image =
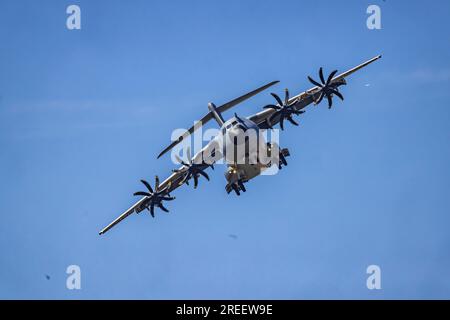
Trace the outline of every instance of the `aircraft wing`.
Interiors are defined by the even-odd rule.
[[[299,111],[315,101],[318,97],[320,93],[320,88],[316,86],[299,94],[289,99],[289,104],[295,104],[294,108]],[[276,112],[274,109],[264,109],[264,110],[249,117],[248,118],[254,122],[260,127],[264,129],[268,129],[268,123],[267,121],[270,117],[270,122],[272,126],[278,123],[280,119],[278,115],[272,115]],[[357,71],[377,60],[381,58],[381,54],[361,64],[338,75],[333,78],[331,82],[332,84],[334,82],[345,81],[345,78]]]
[[[137,202],[108,225],[99,232],[99,235],[102,235],[113,227],[120,222],[136,211],[138,208],[142,206],[142,205],[145,201],[146,197],[143,197]]]
[[[105,233],[113,227],[129,216],[134,213],[139,213],[147,208],[149,204],[150,198],[145,196],[138,201],[108,225],[99,232],[99,236]],[[183,183],[184,175],[183,170],[184,166],[181,166],[176,170],[165,180],[161,183],[158,182],[159,190],[165,190],[165,193],[168,194],[179,187],[185,183]],[[214,150],[214,138],[196,154],[192,158],[194,163],[202,163],[197,161],[204,159],[210,159],[212,151]],[[221,157],[220,152],[215,152],[215,161],[218,161]],[[201,166],[201,169],[205,169],[210,166],[206,164]],[[158,177],[155,178],[159,181]]]

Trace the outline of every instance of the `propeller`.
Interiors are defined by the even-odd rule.
[[[299,115],[305,112],[294,109],[295,102],[290,104],[289,103],[289,90],[285,88],[285,96],[284,103],[281,99],[276,93],[270,93],[275,99],[278,103],[278,105],[271,104],[263,107],[263,108],[268,109],[273,109],[277,111],[270,117],[272,120],[274,116],[278,114],[280,117],[280,128],[284,131],[284,120],[287,120],[294,125],[298,127],[298,123],[292,118],[292,114]],[[271,129],[273,128],[270,123],[270,118],[268,124]]]
[[[146,207],[150,212],[153,218],[154,216],[154,208],[155,206],[166,212],[169,212],[169,210],[163,206],[162,201],[170,201],[175,199],[175,197],[172,197],[166,193],[166,188],[160,191],[159,180],[158,176],[155,177],[155,191],[147,181],[141,179],[141,182],[145,185],[149,192],[143,191],[139,191],[134,193],[135,196],[144,196],[148,197],[148,201]]]
[[[190,148],[188,147],[186,151],[188,160],[188,162],[183,161],[177,154],[175,156],[178,162],[184,166],[183,168],[179,169],[171,170],[176,173],[181,172],[185,175],[184,176],[180,184],[187,183],[185,184],[189,185],[189,181],[192,177],[194,180],[194,188],[197,188],[198,184],[198,179],[200,175],[204,177],[209,181],[209,177],[206,172],[203,171],[210,166],[213,170],[214,168],[212,164],[209,165],[204,163],[196,164],[198,163],[193,163],[193,159],[191,157]]]
[[[332,96],[335,95],[344,101],[344,98],[340,92],[338,91],[338,87],[346,84],[345,80],[338,81],[332,82],[333,78],[337,72],[335,69],[328,77],[326,81],[323,74],[323,70],[322,66],[319,70],[319,75],[321,83],[316,81],[309,76],[308,77],[309,81],[316,86],[320,87],[320,93],[319,98],[314,103],[319,104],[325,96],[328,101],[328,108],[330,109],[332,106]]]

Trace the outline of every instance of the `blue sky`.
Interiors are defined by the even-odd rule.
[[[310,299],[450,298],[450,230],[450,147],[450,83],[448,1],[316,1],[19,1],[2,1],[0,7],[0,200],[0,251],[0,298],[77,299],[190,299],[201,298]],[[170,216],[159,212],[154,220],[147,214],[132,216],[101,238],[96,232],[136,201],[132,193],[141,188],[139,178],[166,177],[174,167],[167,156],[156,161],[156,156],[170,141],[171,129],[188,127],[206,112],[209,100],[220,104],[272,80],[282,80],[273,90],[280,94],[286,86],[295,94],[310,87],[306,75],[317,77],[318,67],[343,71],[381,53],[383,58],[348,79],[348,86],[341,88],[346,102],[337,102],[331,111],[323,104],[304,113],[299,129],[288,125],[280,143],[291,150],[290,164],[277,175],[259,177],[248,183],[246,194],[238,198],[224,191],[225,181],[220,167],[210,174],[212,182],[201,181],[199,189],[186,186],[175,191],[177,199],[169,204]],[[250,115],[272,100],[268,91],[235,108],[240,115]],[[66,290],[66,268],[73,263],[82,267],[82,290]],[[82,30],[66,30],[66,6],[78,3],[82,12]],[[367,290],[365,268],[374,263],[382,269],[382,290]],[[381,5],[382,30],[366,29],[366,8],[371,4]]]

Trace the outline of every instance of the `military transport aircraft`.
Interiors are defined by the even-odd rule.
[[[213,165],[223,158],[226,158],[227,169],[225,176],[227,183],[225,189],[229,194],[232,190],[238,195],[246,190],[244,183],[257,176],[273,165],[280,167],[287,165],[286,158],[289,154],[288,149],[280,149],[276,143],[266,143],[261,133],[265,130],[272,130],[277,123],[283,131],[287,120],[293,125],[299,125],[292,116],[302,114],[304,108],[312,103],[317,106],[324,98],[328,103],[328,108],[332,108],[334,95],[343,101],[344,99],[338,87],[346,84],[346,77],[358,70],[379,59],[381,54],[343,73],[336,76],[338,70],[334,70],[326,78],[321,67],[319,71],[319,82],[308,76],[309,81],[315,86],[291,98],[286,88],[283,100],[277,94],[271,93],[277,104],[266,105],[262,111],[248,117],[240,117],[235,113],[233,117],[225,121],[222,114],[229,109],[276,84],[279,81],[274,81],[222,105],[217,108],[212,102],[208,104],[209,112],[159,154],[159,158],[182,142],[186,142],[188,137],[210,120],[214,119],[220,128],[219,132],[211,141],[191,158],[190,147],[186,148],[185,159],[181,159],[177,154],[175,157],[181,166],[177,169],[162,183],[156,175],[153,188],[146,180],[140,180],[148,191],[140,191],[133,194],[142,198],[111,223],[99,232],[100,236],[133,213],[138,213],[147,209],[154,218],[155,207],[167,212],[167,208],[163,205],[163,201],[171,201],[175,199],[170,193],[182,185],[187,184],[192,180],[196,189],[200,176],[210,180],[205,170],[210,167],[214,169]],[[245,136],[245,147],[242,152],[226,152],[236,148],[236,139]],[[247,134],[251,131],[256,133],[256,143],[248,143]],[[262,161],[260,150],[265,149],[262,153],[267,155],[268,161]],[[232,154],[231,160],[228,154]],[[254,161],[250,162],[251,157]]]

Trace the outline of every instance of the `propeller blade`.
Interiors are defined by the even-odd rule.
[[[158,192],[159,190],[159,182],[160,184],[159,177],[157,176],[155,176],[155,191]]]
[[[323,73],[323,69],[324,68],[320,67],[319,72],[319,76],[322,83],[323,84],[325,84],[325,81]]]
[[[280,127],[283,131],[284,129],[284,117],[281,117],[280,120]]]
[[[209,181],[210,180],[208,175],[202,170],[199,170],[198,173],[203,176]]]
[[[174,197],[164,196],[166,197],[161,197],[161,199],[167,201],[171,201],[175,199],[175,197]]]
[[[262,108],[266,109],[270,109],[268,108],[277,110],[281,109],[281,107],[274,105],[267,105]]]
[[[159,208],[167,213],[169,212],[169,210],[163,206],[164,205],[160,203],[158,206]]]
[[[287,106],[289,101],[289,90],[287,89],[285,89],[285,100],[284,105]]]
[[[323,85],[319,83],[313,79],[309,76],[307,77],[310,82],[316,86],[320,87],[320,89]]]
[[[327,95],[328,105],[329,110],[332,106],[332,99],[330,95]]]
[[[137,196],[145,196],[150,197],[153,195],[147,192],[139,191],[137,192],[136,192],[132,195]]]
[[[341,99],[343,101],[344,99],[343,95],[341,93],[335,89],[331,89],[331,92]]]
[[[289,117],[286,118],[289,122],[296,126],[298,126],[298,123],[294,120],[293,119],[293,118],[289,116]]]
[[[143,180],[140,180],[147,188],[150,192],[151,193],[153,193],[153,190],[149,183],[145,180],[141,179]]]
[[[271,93],[271,94],[276,100],[280,106],[283,106],[283,102],[282,101],[278,95],[274,93]]]
[[[150,206],[150,210],[149,210],[153,218],[154,218],[154,203],[152,202]]]
[[[335,70],[331,73],[330,74],[327,80],[326,85],[329,85],[331,81],[335,75],[338,71],[339,70]]]
[[[198,179],[197,175],[194,174],[193,176],[194,180],[194,188],[196,189],[198,185]]]

